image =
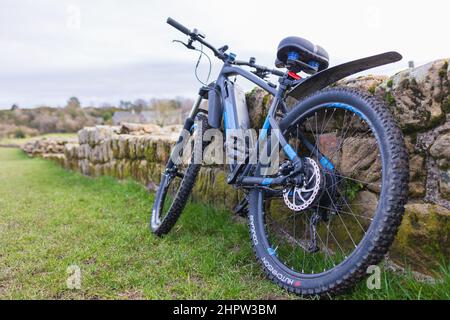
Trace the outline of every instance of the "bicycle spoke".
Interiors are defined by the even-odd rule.
[[[280,258],[290,268],[299,267],[299,272],[312,274],[318,272],[321,267],[324,271],[341,263],[355,249],[366,234],[369,226],[372,222],[374,211],[364,212],[368,207],[375,211],[378,202],[376,198],[372,201],[362,201],[357,198],[360,191],[365,189],[376,190],[381,188],[379,181],[380,177],[376,175],[365,180],[366,174],[360,175],[365,170],[369,170],[380,154],[374,154],[378,146],[371,130],[367,123],[353,112],[335,108],[331,109],[325,108],[325,110],[312,112],[301,124],[297,123],[293,125],[288,136],[291,144],[300,156],[304,149],[311,159],[317,159],[317,151],[327,157],[332,162],[337,160],[334,171],[322,170],[326,186],[321,191],[326,200],[323,205],[319,199],[310,208],[300,212],[294,212],[285,207],[287,211],[278,211],[276,217],[267,218],[267,228],[276,233],[272,244]],[[310,175],[301,191],[295,189],[291,200],[294,204],[305,203],[309,193],[315,189],[310,185],[314,178]],[[341,165],[340,159],[344,156],[348,157],[345,164],[346,171],[340,172]],[[331,133],[338,140],[331,140],[332,145],[326,145],[331,141],[322,137]],[[366,148],[358,153],[352,153],[355,144]],[[301,139],[309,139],[312,147],[307,149]],[[282,197],[271,201],[279,201],[284,206]],[[279,203],[271,209],[279,208]]]

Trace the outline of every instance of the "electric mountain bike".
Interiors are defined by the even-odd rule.
[[[401,54],[389,52],[328,68],[329,56],[323,48],[299,37],[287,37],[279,43],[274,69],[258,65],[253,57],[248,61],[237,60],[236,55],[228,51],[228,46],[217,48],[206,42],[205,35],[196,29],[190,30],[169,17],[166,22],[188,36],[186,48],[203,52],[205,46],[224,64],[216,81],[201,87],[198,98],[185,122],[183,131],[172,153],[182,154],[183,161],[176,161],[171,157],[162,175],[153,206],[150,227],[158,237],[167,234],[177,221],[189,197],[202,163],[193,160],[204,151],[208,144],[202,137],[210,128],[226,132],[250,129],[249,113],[241,91],[233,80],[238,76],[245,78],[269,93],[273,98],[258,137],[235,144],[236,139],[224,143],[226,149],[239,149],[244,156],[238,161],[227,165],[228,171],[227,182],[245,195],[234,211],[247,217],[252,245],[257,259],[268,278],[287,290],[300,295],[324,295],[340,293],[352,287],[365,276],[370,265],[378,264],[387,252],[401,222],[407,195],[408,173],[408,157],[402,134],[385,104],[370,94],[353,89],[330,86],[340,79],[361,71],[401,60]],[[267,170],[267,161],[249,161],[254,151],[259,155],[276,155],[278,160],[276,170]],[[279,78],[276,85],[267,79],[269,75]],[[176,151],[179,145],[192,147]],[[203,107],[202,101],[207,101],[207,111]],[[194,47],[195,42],[201,45],[201,50]]]

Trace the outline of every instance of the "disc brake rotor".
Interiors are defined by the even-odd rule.
[[[283,190],[283,196],[285,204],[293,211],[302,211],[308,208],[314,201],[316,199],[320,189],[321,181],[321,175],[319,167],[316,162],[312,159],[307,157],[305,160],[305,180],[302,186],[297,186],[289,188]]]

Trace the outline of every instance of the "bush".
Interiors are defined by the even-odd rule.
[[[21,129],[17,129],[14,134],[14,137],[18,139],[22,139],[26,137],[26,135]]]

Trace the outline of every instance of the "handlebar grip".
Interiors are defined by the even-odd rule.
[[[190,35],[191,33],[191,31],[187,28],[173,19],[169,17],[167,20],[167,23],[181,32],[187,35]]]

